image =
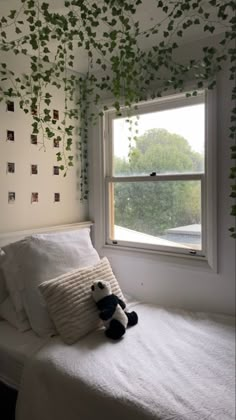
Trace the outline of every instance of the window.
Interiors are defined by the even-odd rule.
[[[119,118],[114,110],[108,110],[104,116],[105,130],[104,152],[105,158],[105,196],[106,244],[114,246],[155,251],[206,258],[210,241],[208,236],[212,230],[211,224],[214,217],[211,213],[213,206],[211,192],[214,188],[209,184],[213,180],[208,167],[212,165],[213,155],[211,137],[209,133],[209,117],[208,108],[209,100],[203,90],[195,96],[188,98],[183,94],[169,96],[156,101],[140,104],[134,116],[127,118],[123,109]]]

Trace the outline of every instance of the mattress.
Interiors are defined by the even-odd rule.
[[[38,337],[32,330],[22,333],[13,327],[6,321],[0,319],[0,381],[13,388],[18,389],[20,384],[23,368],[27,360],[28,360],[49,340],[47,339]]]

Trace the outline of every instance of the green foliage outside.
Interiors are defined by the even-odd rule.
[[[201,207],[200,199],[201,195],[200,186],[200,181],[161,181],[159,182],[127,182],[115,183],[115,224],[124,227],[156,236],[164,233],[166,229],[186,225],[200,223]],[[176,134],[172,134],[163,129],[153,129],[147,131],[145,134],[137,138],[135,146],[131,150],[129,159],[115,157],[114,162],[114,169],[115,175],[148,175],[154,171],[158,174],[165,173],[171,173],[202,172],[204,163],[203,155],[192,150],[187,141],[182,137]]]

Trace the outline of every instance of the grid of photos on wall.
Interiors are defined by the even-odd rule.
[[[10,127],[6,129],[6,141],[13,143],[17,141],[17,136],[15,131]],[[16,163],[9,160],[6,164],[6,175],[12,175],[16,174]],[[30,175],[34,176],[39,175],[39,167],[37,163],[30,163]],[[38,191],[33,191],[35,192],[31,192],[30,199],[31,204],[39,203],[40,195]],[[13,205],[16,201],[16,191],[8,191],[8,203]],[[6,111],[11,113],[15,113],[15,105],[14,101],[8,101],[6,105]],[[39,144],[38,135],[32,133],[30,136],[30,144],[34,146]],[[61,202],[61,192],[54,192],[52,195],[52,202],[57,203]],[[56,165],[52,167],[52,174],[56,176],[60,176],[60,167]],[[59,110],[53,109],[52,112],[52,116],[53,120],[59,120]],[[55,138],[53,141],[53,148],[60,148],[60,138]],[[31,115],[37,115],[37,108],[31,110]]]

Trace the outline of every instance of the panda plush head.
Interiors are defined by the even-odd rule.
[[[97,280],[95,281],[94,281],[91,287],[93,298],[96,303],[105,297],[108,296],[112,293],[110,283],[106,281],[102,280]]]

